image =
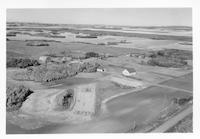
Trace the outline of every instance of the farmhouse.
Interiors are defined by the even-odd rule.
[[[132,76],[136,75],[136,70],[133,68],[127,68],[123,70],[122,73],[124,76]]]
[[[51,61],[51,57],[49,56],[43,56],[39,57],[39,63],[44,64],[45,64]]]

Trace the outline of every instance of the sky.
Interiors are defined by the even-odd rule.
[[[68,8],[66,9],[7,9],[7,21],[28,22],[54,23],[69,24],[94,24],[117,25],[121,25],[142,26],[167,26],[171,25],[184,26],[192,26],[192,8],[95,8],[91,9],[87,8]]]

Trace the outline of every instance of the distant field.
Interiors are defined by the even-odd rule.
[[[174,48],[186,50],[192,50],[192,45],[184,45],[191,42],[192,38],[191,36],[181,36],[181,34],[178,35],[180,36],[174,35],[176,36],[170,35],[156,34],[148,34],[149,32],[145,34],[141,33],[133,32],[132,33],[128,32],[118,32],[110,30],[107,31],[105,30],[82,29],[78,29],[56,28],[8,28],[8,33],[11,32],[16,33],[16,36],[12,37],[7,36],[9,40],[39,40],[37,39],[44,40],[53,40],[57,41],[71,43],[69,42],[84,44],[95,44],[100,46],[115,47],[127,48],[146,49],[155,49]],[[77,33],[79,35],[88,35],[99,36],[95,38],[78,38],[76,37]],[[64,38],[58,38],[52,37],[52,32],[57,32],[60,36],[64,36]],[[47,34],[45,35],[38,35],[37,31],[42,31],[42,34]]]
[[[27,55],[20,53],[11,51],[7,51],[6,54],[7,58],[12,57],[26,57]]]
[[[126,54],[137,51],[143,51],[141,50],[128,48],[124,48],[112,47],[101,46],[90,44],[71,43],[67,43],[49,42],[50,46],[36,47],[34,47],[26,46],[26,42],[22,41],[11,41],[7,42],[7,51],[14,51],[14,52],[23,54],[29,56],[38,58],[39,57],[42,55],[49,53],[59,53],[65,50],[67,51],[68,50],[75,51],[92,52],[90,51],[101,53],[108,53],[113,55],[117,55]]]
[[[53,31],[58,31],[62,30],[60,31],[73,32],[71,33],[77,32],[87,34],[107,35],[118,36],[136,37],[143,38],[155,39],[162,40],[172,40],[187,41],[191,42],[192,41],[192,37],[188,36],[181,36],[165,35],[150,34],[138,33],[133,33],[112,31],[108,31],[98,30],[98,31],[86,29],[86,30],[81,29],[77,29],[61,28],[45,28],[46,30]],[[30,26],[29,30],[33,30],[37,28],[31,28]],[[45,29],[41,27],[39,27],[36,29]],[[27,29],[22,27],[20,28],[18,29]],[[17,29],[15,28],[8,28],[11,29]]]

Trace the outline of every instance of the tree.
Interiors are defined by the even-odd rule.
[[[95,57],[99,57],[99,54],[94,52],[88,52],[85,54],[86,58]]]

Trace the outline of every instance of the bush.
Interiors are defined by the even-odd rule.
[[[30,42],[25,45],[30,46],[49,46],[49,44],[48,43],[40,42]]]
[[[154,66],[171,67],[178,68],[183,67],[187,65],[187,61],[184,60],[191,60],[192,58],[192,52],[190,51],[174,49],[167,49],[163,50],[157,51],[150,53],[152,54],[148,56],[152,58],[148,61],[148,64]]]
[[[30,66],[37,66],[41,64],[37,61],[38,60],[23,58],[8,58],[7,61],[7,67],[15,67],[22,68],[26,68]]]
[[[107,45],[118,45],[118,42],[107,42]]]
[[[178,68],[183,67],[187,65],[187,62],[182,60],[170,58],[164,57],[155,57],[157,58],[152,58],[147,62],[149,65],[156,66],[167,67],[171,67]]]
[[[6,94],[7,95],[6,102],[6,110],[9,111],[14,111],[20,109],[23,103],[27,98],[27,97],[33,93],[33,91],[28,88],[24,87],[26,86],[21,85],[19,86],[11,87],[7,87]]]
[[[193,100],[193,99],[192,95],[191,97],[185,98],[173,98],[172,101],[174,104],[183,105]]]
[[[81,65],[79,71],[82,72],[96,72],[98,67],[101,66],[97,63],[92,63],[94,64],[90,63],[85,63]]]
[[[94,52],[87,52],[85,55],[86,58],[95,57],[99,57],[99,54]]]
[[[27,68],[25,72],[17,72],[14,77],[14,79],[21,80],[28,80],[42,82],[49,82],[59,80],[65,78],[74,76],[80,72],[96,72],[98,67],[100,66],[99,64],[95,63],[84,63],[82,64],[61,65],[55,65],[51,67],[48,67],[41,65],[42,66],[32,67]]]
[[[97,45],[106,45],[106,44],[102,42],[103,43],[97,43]]]
[[[185,50],[173,49],[167,49],[163,50],[157,51],[157,53],[154,53],[155,58],[156,57],[159,56],[163,56],[171,58],[175,58],[183,60],[192,60],[192,52],[190,51]]]
[[[44,82],[49,82],[59,80],[64,78],[67,77],[67,74],[63,74],[55,71],[47,71],[43,79]]]
[[[74,90],[70,89],[69,89],[66,91],[67,92],[58,96],[58,102],[57,100],[58,104],[58,105],[60,108],[66,110],[64,109],[69,109],[72,104],[74,100]]]

